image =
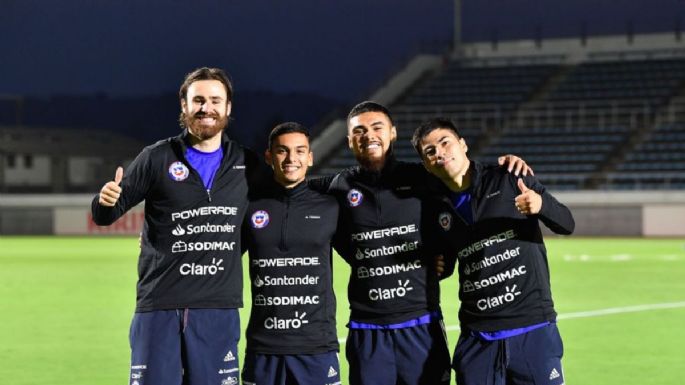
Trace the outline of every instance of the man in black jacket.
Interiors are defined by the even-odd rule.
[[[461,334],[454,353],[453,364],[459,385],[532,384],[560,385],[564,383],[561,361],[563,346],[555,323],[556,317],[551,294],[548,264],[539,221],[558,234],[571,234],[574,228],[573,218],[569,210],[559,202],[533,177],[517,178],[499,168],[471,161],[467,156],[467,144],[451,120],[438,118],[428,121],[416,129],[412,141],[426,168],[443,182],[446,199],[446,210],[436,215],[435,220],[448,235],[446,242],[452,247],[453,255],[446,262],[446,275],[450,274],[458,260]]]
[[[92,203],[93,220],[99,225],[109,225],[141,201],[145,201],[145,216],[138,267],[137,302],[130,332],[130,341],[132,350],[130,383],[136,385],[205,384],[210,383],[239,384],[237,345],[240,333],[238,308],[242,306],[242,281],[240,229],[247,208],[248,180],[262,166],[256,155],[228,138],[224,132],[231,110],[232,86],[225,73],[217,68],[200,68],[187,75],[179,91],[181,110],[180,123],[185,130],[179,136],[166,139],[145,148],[124,173],[121,167],[117,169],[114,180],[105,184]]]
[[[351,310],[346,350],[350,370],[349,381],[351,385],[448,384],[450,379],[449,356],[439,305],[439,285],[432,258],[441,251],[432,231],[424,231],[432,225],[426,222],[427,207],[440,203],[428,187],[434,179],[420,164],[401,162],[395,159],[392,149],[397,133],[389,112],[384,106],[373,102],[362,102],[352,109],[347,118],[348,144],[360,166],[348,169],[329,179],[316,181],[337,198],[340,205],[340,221],[336,249],[352,268],[347,292]]]
[[[340,384],[340,372],[337,354],[339,348],[335,323],[336,303],[332,285],[332,257],[331,248],[338,218],[338,205],[334,197],[311,190],[305,180],[306,173],[313,160],[309,145],[309,134],[307,128],[297,123],[290,122],[277,125],[269,135],[269,147],[264,156],[273,169],[273,176],[259,189],[252,193],[242,234],[249,252],[250,280],[252,284],[252,309],[246,334],[247,342],[242,384],[276,385],[297,384]]]

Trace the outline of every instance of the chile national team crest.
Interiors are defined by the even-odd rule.
[[[351,207],[355,207],[359,206],[362,202],[363,198],[363,195],[359,190],[353,189],[348,192],[347,197],[348,202]]]
[[[446,231],[448,231],[451,227],[452,218],[451,214],[447,212],[442,212],[439,216],[438,220],[441,227]]]
[[[254,212],[251,217],[251,221],[252,227],[257,229],[262,228],[263,228],[268,225],[269,221],[269,214],[265,211],[261,210],[257,210],[259,211]]]
[[[182,181],[186,179],[189,175],[189,170],[186,165],[179,161],[176,161],[170,165],[168,169],[168,173],[171,179],[175,181]]]

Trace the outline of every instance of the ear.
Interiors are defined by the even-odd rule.
[[[465,154],[466,153],[468,152],[468,146],[463,138],[460,138],[459,141],[462,148]]]
[[[227,102],[226,115],[227,117],[230,116],[232,109],[232,102],[228,101],[230,102]]]
[[[394,142],[397,138],[397,133],[396,128],[397,127],[393,126],[391,128],[391,142]]]
[[[308,167],[312,167],[313,165],[313,152],[311,151],[309,151],[308,156],[308,160],[307,165]]]
[[[353,141],[351,135],[348,135],[347,137],[348,143],[348,147],[351,149],[353,149]]]
[[[183,99],[180,101],[182,112],[185,114],[187,114],[187,103],[185,99]]]

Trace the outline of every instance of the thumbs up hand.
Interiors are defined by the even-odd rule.
[[[533,190],[529,189],[525,184],[522,178],[519,178],[517,183],[521,194],[515,198],[515,205],[517,209],[521,214],[528,215],[532,215],[537,214],[540,212],[542,205],[542,199],[540,195]]]
[[[116,170],[114,180],[106,183],[102,188],[100,192],[98,201],[100,205],[108,207],[113,207],[118,200],[123,189],[119,186],[122,180],[123,176],[123,168],[119,166]]]

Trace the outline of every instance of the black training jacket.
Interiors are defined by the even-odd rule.
[[[186,161],[187,131],[178,136],[166,139],[145,148],[125,171],[121,184],[122,194],[114,208],[98,205],[98,194],[92,200],[92,214],[94,222],[99,225],[110,225],[128,210],[144,200],[145,217],[138,266],[137,299],[136,312],[180,308],[236,308],[242,306],[242,276],[240,234],[241,226],[248,202],[248,176],[257,175],[262,169],[256,155],[228,138],[224,132],[222,139],[224,157],[214,179],[211,191],[206,190],[200,176]]]
[[[336,311],[336,302],[332,286],[332,261],[331,244],[338,218],[338,205],[333,197],[314,191],[304,181],[291,189],[286,189],[272,181],[256,193],[250,195],[250,204],[244,223],[243,236],[249,252],[249,267],[252,292],[252,307],[247,332],[247,351],[262,354],[315,354],[338,350],[335,315]]]
[[[336,250],[351,266],[348,294],[351,311],[351,321],[385,324],[403,322],[439,308],[439,287],[432,261],[438,244],[430,240],[435,234],[423,231],[426,218],[424,209],[434,201],[425,182],[429,176],[422,165],[400,162],[390,158],[381,172],[372,172],[356,167],[345,170],[331,178],[312,182],[328,187],[327,191],[336,197],[340,205],[340,214]]]
[[[539,220],[557,234],[571,234],[574,229],[574,220],[568,208],[559,202],[532,176],[523,177],[526,186],[542,196],[542,206],[540,214],[528,216],[519,213],[515,206],[514,198],[521,193],[517,185],[517,177],[507,172],[505,168],[472,162],[470,171],[472,191],[471,207],[474,225],[467,225],[452,208],[452,204],[446,204],[453,224],[448,231],[448,240],[452,249],[452,258],[448,260],[447,275],[451,274],[458,259],[460,285],[459,296],[461,303],[459,315],[462,328],[480,331],[495,331],[522,327],[557,319],[551,293],[549,268]],[[443,213],[440,217],[445,220],[447,214]]]

